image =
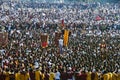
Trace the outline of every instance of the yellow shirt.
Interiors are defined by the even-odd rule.
[[[99,76],[97,72],[95,74],[95,79],[93,80],[98,80],[99,78]]]
[[[20,75],[19,79],[22,80],[28,80],[29,78],[29,74],[27,73],[25,74],[20,74]]]
[[[107,73],[103,75],[103,79],[105,80],[109,80],[109,75]]]
[[[5,75],[6,76],[5,80],[9,80],[10,79],[9,74],[9,72],[6,72]]]
[[[55,75],[52,71],[50,74],[49,80],[54,80],[55,79]]]
[[[112,80],[117,80],[118,75],[115,73],[113,73],[112,76]]]
[[[87,72],[87,80],[91,80],[91,72]]]
[[[15,80],[20,80],[20,73],[16,73],[15,76]]]
[[[25,80],[29,80],[30,77],[28,72],[25,76]]]
[[[120,80],[120,74],[119,72],[117,79],[118,80]]]
[[[41,75],[42,80],[44,80],[45,76],[43,72]]]
[[[39,71],[35,71],[35,80],[40,80],[40,78],[41,72]]]
[[[103,75],[103,80],[108,80],[107,77],[108,79],[108,75],[106,74]]]
[[[109,77],[109,80],[112,80],[112,73],[108,73]]]

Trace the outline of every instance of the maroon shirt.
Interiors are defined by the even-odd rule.
[[[6,76],[2,73],[0,73],[0,80],[5,80]]]
[[[68,79],[72,79],[73,75],[73,72],[71,71],[67,73],[68,77]]]
[[[80,80],[80,73],[75,73],[75,80]]]
[[[65,72],[61,72],[61,80],[67,80],[67,73]]]
[[[30,78],[31,80],[35,80],[35,72],[31,71],[29,72]]]
[[[87,80],[87,75],[86,74],[82,74],[81,73],[80,78],[79,80]]]
[[[49,75],[47,74],[45,74],[45,76],[44,80],[49,80]]]
[[[92,73],[91,76],[91,80],[94,80],[95,78],[95,73]]]

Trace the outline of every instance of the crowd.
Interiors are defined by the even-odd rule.
[[[39,3],[33,3],[39,5],[39,7],[33,6],[29,6],[29,4],[23,4],[11,3],[7,3],[3,5],[1,5],[0,11],[0,32],[8,32],[8,41],[6,46],[0,46],[0,80],[120,80],[120,4],[101,4],[97,3],[91,4],[84,3],[66,4]],[[61,32],[65,29],[69,29],[71,33],[69,36],[69,42],[67,47],[63,46],[62,49],[62,53],[59,52],[59,47],[55,45],[55,32]],[[43,33],[47,33],[49,35],[48,48],[41,48],[41,42],[40,35]],[[61,20],[64,20],[64,26],[61,26]],[[60,38],[63,39],[63,33]],[[109,79],[108,77],[109,74]]]

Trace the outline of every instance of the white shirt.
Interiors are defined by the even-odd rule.
[[[55,79],[60,79],[60,72],[57,71],[55,74]]]
[[[59,45],[63,46],[63,39],[59,39]]]

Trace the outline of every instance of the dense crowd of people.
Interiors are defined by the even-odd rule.
[[[33,3],[40,6],[31,6],[28,4],[9,3],[5,2],[7,3],[3,5],[1,5],[0,11],[0,32],[8,32],[8,41],[6,46],[1,45],[0,50],[0,80],[120,80],[120,5],[116,3],[117,4],[101,4],[97,3],[91,4],[84,3],[66,4],[41,3]],[[69,42],[67,47],[63,46],[62,49],[62,54],[59,50],[59,46],[56,46],[54,41],[55,37],[55,32],[61,32],[66,29],[70,30],[71,34],[69,36]],[[48,47],[44,48],[41,47],[41,42],[40,35],[43,33],[47,33],[49,36]],[[61,20],[64,21],[64,26],[61,26]],[[63,39],[63,33],[60,38]]]

